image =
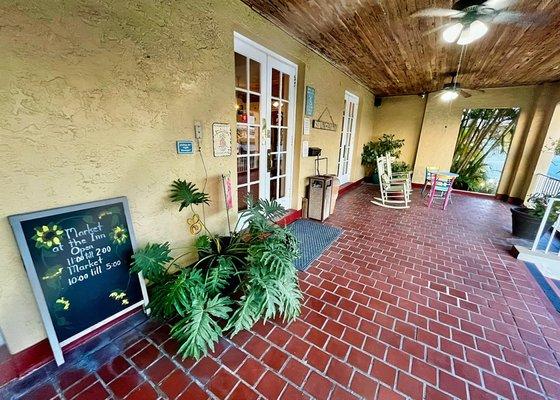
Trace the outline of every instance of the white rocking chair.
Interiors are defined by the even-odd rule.
[[[387,168],[388,158],[386,155],[381,157],[377,157],[377,166],[380,185],[380,189],[381,197],[376,197],[371,201],[372,203],[383,207],[397,209],[404,209],[410,207],[410,193],[411,185],[409,175],[401,178],[391,178]]]
[[[391,156],[391,155],[388,151],[385,155],[386,159],[386,168],[387,174],[390,179],[392,183],[399,183],[408,182],[408,191],[412,193],[412,171],[392,172],[392,162],[395,161],[395,157]]]

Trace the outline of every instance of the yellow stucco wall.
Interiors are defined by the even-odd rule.
[[[373,137],[379,137],[386,133],[395,135],[395,138],[405,140],[401,153],[400,160],[412,165],[415,160],[425,107],[427,99],[415,95],[413,96],[399,96],[383,98],[381,106],[375,109],[373,116],[374,121],[373,128]]]
[[[450,168],[457,138],[463,109],[478,108],[521,107],[521,112],[510,151],[515,151],[522,136],[520,133],[524,130],[528,121],[528,116],[531,112],[534,100],[535,86],[508,88],[486,89],[484,93],[474,92],[472,97],[468,98],[460,97],[451,102],[442,102],[437,92],[429,95],[416,158],[414,173],[414,182],[423,183],[424,179],[424,171],[427,166],[436,166],[442,169]]]
[[[128,197],[136,235],[140,243],[167,240],[184,244],[190,240],[185,228],[186,214],[180,215],[166,196],[171,181],[177,177],[203,184],[203,169],[199,156],[178,156],[175,151],[175,139],[193,139],[193,122],[198,119],[204,123],[203,151],[209,168],[208,190],[214,202],[207,210],[207,225],[216,232],[227,232],[227,227],[219,177],[220,173],[236,170],[235,156],[220,158],[212,157],[211,126],[212,122],[229,122],[235,130],[233,47],[233,32],[237,31],[298,64],[299,68],[292,208],[299,208],[306,176],[313,173],[313,159],[301,159],[303,89],[307,83],[317,89],[317,113],[327,105],[340,128],[345,89],[361,97],[351,180],[357,180],[364,175],[358,160],[362,144],[370,139],[373,119],[373,97],[370,92],[238,1],[221,0],[162,3],[148,0],[138,2],[44,1],[4,1],[0,6],[0,16],[5,23],[0,31],[0,72],[0,152],[3,164],[0,186],[0,310],[0,325],[11,351],[17,352],[43,339],[45,334],[7,219],[9,215],[123,195]],[[337,163],[340,132],[314,131],[304,138],[313,146],[322,147],[333,167]]]

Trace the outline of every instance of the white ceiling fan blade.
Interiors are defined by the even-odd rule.
[[[420,10],[410,15],[413,17],[456,17],[464,15],[464,12],[451,9],[437,8],[429,8],[427,9]]]
[[[501,11],[494,16],[491,21],[492,23],[503,24],[535,25],[540,25],[546,23],[548,19],[547,15],[541,14],[534,14],[509,11]]]
[[[512,6],[518,2],[518,0],[488,0],[482,5],[485,7],[491,8],[495,10],[499,10]]]

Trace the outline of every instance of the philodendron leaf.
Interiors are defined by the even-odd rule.
[[[170,262],[172,258],[170,255],[170,246],[168,242],[163,243],[148,244],[143,248],[136,250],[133,256],[132,265],[130,271],[132,273],[142,273],[145,279],[155,282],[162,279],[166,273],[166,264]]]
[[[222,335],[222,330],[217,321],[221,319],[228,319],[231,309],[231,300],[218,294],[212,298],[208,298],[206,293],[198,292],[193,298],[190,310],[185,316],[174,325],[171,331],[171,336],[181,343],[178,352],[183,358],[192,357],[199,359],[208,353],[208,350],[214,350],[214,346],[219,340]]]
[[[209,204],[210,200],[208,194],[199,191],[197,187],[191,182],[187,182],[183,180],[178,179],[173,182],[172,185],[170,196],[171,201],[180,203],[179,211],[186,207],[192,205]]]

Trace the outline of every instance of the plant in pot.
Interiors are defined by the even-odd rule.
[[[533,194],[528,199],[528,203],[532,205],[530,207],[524,206],[511,208],[512,218],[512,234],[517,237],[530,240],[534,240],[537,234],[551,196],[540,194]],[[553,207],[545,225],[545,231],[548,231],[556,220],[560,211],[560,204],[556,203]]]
[[[248,208],[241,213],[239,220],[244,222],[243,229],[236,228],[228,237],[212,234],[202,222],[204,233],[198,236],[191,251],[174,251],[168,242],[148,244],[134,253],[131,273],[141,272],[149,282],[150,300],[149,304],[150,316],[163,321],[171,321],[171,336],[179,342],[178,353],[183,357],[199,358],[206,354],[224,334],[234,335],[242,330],[251,328],[257,321],[279,318],[290,322],[299,315],[302,296],[293,262],[300,254],[297,240],[290,230],[281,227],[273,222],[286,212],[277,202],[247,198]],[[178,180],[173,183],[170,200],[180,203],[179,211],[187,207],[195,214],[194,206],[208,204],[209,198],[207,194],[199,191],[192,183]],[[197,260],[188,264],[183,261],[197,255]]]
[[[404,139],[395,139],[394,134],[383,134],[381,137],[369,142],[364,145],[361,157],[361,164],[366,167],[366,172],[371,178],[372,183],[377,184],[379,183],[377,171],[377,157],[381,156],[389,152],[394,157],[398,159],[401,153],[401,149],[404,145]],[[402,172],[410,170],[410,166],[404,162],[397,162],[392,165],[393,172]]]

